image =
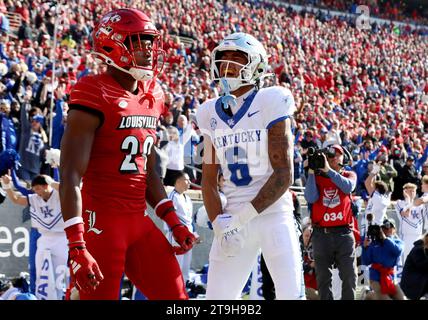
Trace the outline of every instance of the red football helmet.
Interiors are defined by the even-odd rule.
[[[144,81],[155,77],[161,72],[163,67],[164,55],[160,34],[154,25],[146,15],[139,10],[135,9],[116,9],[103,16],[98,24],[94,29],[92,34],[93,42],[93,54],[97,60],[103,62],[131,75],[137,80]],[[143,51],[142,40],[149,38],[152,42],[152,55],[151,66],[141,66],[137,64],[135,54],[138,51]],[[137,42],[139,47],[133,48]]]

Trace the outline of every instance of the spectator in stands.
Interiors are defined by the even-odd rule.
[[[385,151],[384,153],[380,153],[377,158],[377,163],[380,167],[379,174],[380,180],[385,183],[388,188],[388,192],[389,190],[391,193],[394,188],[394,180],[393,180],[398,174],[394,167],[393,168],[392,161],[390,164],[388,161],[388,155]]]
[[[428,233],[425,233],[422,238],[414,242],[413,247],[406,259],[403,270],[400,286],[407,298],[414,300],[418,300],[425,296],[427,299],[428,293]]]
[[[19,177],[24,180],[30,181],[40,173],[41,166],[42,162],[41,157],[46,144],[49,142],[45,131],[43,127],[45,120],[40,111],[36,109],[27,110],[31,106],[27,100],[21,107],[21,115],[20,119],[21,125],[21,133],[19,153],[21,158],[21,166],[18,172]]]
[[[0,130],[1,136],[0,152],[7,149],[11,149],[16,150],[17,148],[18,140],[13,121],[10,116],[11,108],[9,100],[4,99],[0,101]]]
[[[184,169],[184,147],[182,143],[180,143],[180,138],[178,129],[175,127],[171,127],[167,129],[168,131],[168,143],[165,147],[165,151],[167,152],[168,156],[168,162],[165,177],[163,181],[164,185],[171,186],[173,185],[176,178]]]
[[[164,179],[166,174],[168,162],[169,162],[168,154],[164,147],[163,149],[162,147],[162,143],[164,142],[169,143],[166,141],[161,141],[164,140],[162,131],[158,131],[156,134],[157,139],[155,145],[153,146],[154,150],[156,153],[156,171],[163,182]],[[166,135],[165,139],[168,139]]]
[[[168,198],[173,201],[178,217],[181,223],[187,227],[191,233],[195,233],[193,225],[193,204],[191,199],[186,193],[190,186],[190,181],[189,177],[186,173],[182,172],[176,175],[174,186],[174,190],[169,194]],[[182,272],[185,283],[187,283],[190,279],[190,269],[192,258],[192,254],[193,248],[184,254],[176,255],[179,264]],[[164,225],[167,230],[167,237],[173,246],[177,246],[178,245],[174,239],[171,231],[165,223]]]
[[[306,224],[308,225],[303,226],[303,235],[302,233],[304,247],[303,254],[303,266],[304,274],[305,288],[306,298],[309,300],[320,300],[319,294],[317,288],[315,264],[312,243],[311,241],[313,228],[310,224]]]
[[[402,199],[402,195],[399,190],[403,190],[403,186],[407,183],[411,183],[417,186],[421,185],[420,184],[420,177],[416,170],[414,163],[416,158],[412,155],[409,155],[406,160],[405,165],[399,168],[397,177],[395,181],[393,194],[393,196],[395,192],[396,197],[391,197],[394,199]]]
[[[180,139],[186,138],[188,142],[184,142],[184,164],[185,166],[184,171],[189,175],[191,182],[195,183],[196,179],[196,175],[194,169],[187,166],[195,167],[195,147],[200,141],[200,136],[196,132],[193,127],[193,121],[188,121],[185,115],[179,115],[177,122],[177,127],[180,134]],[[185,131],[190,129],[190,137],[184,136]],[[193,118],[195,116],[192,114]],[[190,126],[190,128],[186,127]]]

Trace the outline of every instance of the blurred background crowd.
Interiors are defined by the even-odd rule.
[[[173,134],[169,127],[176,127],[180,138],[200,103],[218,93],[209,78],[210,52],[224,35],[239,31],[247,32],[259,38],[268,50],[272,70],[276,76],[267,82],[289,87],[294,95],[298,108],[295,118],[296,156],[295,178],[300,186],[304,183],[303,164],[307,147],[333,140],[349,149],[354,157],[354,168],[359,178],[358,195],[364,196],[364,181],[370,161],[392,164],[399,174],[386,181],[393,188],[394,180],[399,187],[408,181],[420,184],[420,177],[427,172],[428,93],[427,26],[416,26],[373,23],[369,30],[356,27],[356,15],[332,16],[328,12],[317,10],[312,6],[335,8],[349,12],[355,11],[355,1],[293,1],[300,4],[310,4],[311,9],[298,12],[290,6],[258,1],[208,1],[202,6],[195,0],[173,1],[166,4],[162,1],[69,1],[57,11],[53,3],[38,1],[2,1],[0,7],[2,14],[0,52],[0,106],[2,114],[2,149],[16,149],[21,157],[20,177],[28,181],[40,172],[46,173],[43,157],[45,147],[58,148],[67,118],[67,97],[74,83],[82,76],[102,72],[104,66],[97,64],[90,55],[90,34],[98,16],[114,8],[126,6],[135,6],[150,14],[163,34],[164,48],[167,53],[165,69],[159,79],[166,93],[166,103],[171,111],[158,129]],[[193,147],[201,141],[194,132],[185,144],[182,154],[190,163],[198,150]],[[370,14],[388,18],[388,1],[362,1],[363,4],[382,9],[371,10]],[[396,18],[412,17],[400,1],[393,6],[399,13]],[[175,159],[167,159],[168,152],[164,152],[163,161],[168,168],[182,170]],[[59,17],[56,52],[53,52],[54,25]],[[54,104],[51,139],[49,115],[52,94]],[[52,57],[56,58],[55,81],[52,86]],[[190,177],[197,183],[197,174]],[[420,16],[426,11],[418,10]]]

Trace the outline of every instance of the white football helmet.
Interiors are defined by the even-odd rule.
[[[268,64],[268,56],[264,47],[256,38],[248,34],[239,32],[240,33],[234,33],[226,37],[211,53],[211,79],[214,81],[220,81],[220,63],[225,62],[231,64],[236,64],[240,66],[240,76],[237,78],[224,78],[230,88],[223,88],[223,90],[234,91],[242,86],[250,84],[257,85],[261,79],[269,75],[267,74]],[[247,54],[248,63],[245,65],[232,61],[221,59],[221,53],[225,51],[240,51]]]

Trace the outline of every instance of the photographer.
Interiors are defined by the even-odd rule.
[[[394,283],[395,275],[394,267],[396,267],[403,250],[403,242],[395,236],[395,224],[390,220],[386,219],[381,226],[377,225],[370,225],[368,229],[367,235],[364,241],[362,257],[362,261],[364,265],[370,265],[370,285],[374,292],[374,299],[379,300],[404,300],[404,295],[399,286]]]
[[[342,281],[342,300],[354,300],[357,281],[357,275],[355,251],[355,238],[353,232],[353,227],[355,220],[352,212],[350,195],[356,184],[356,173],[343,170],[345,150],[339,145],[332,145],[326,149],[320,150],[310,150],[308,159],[309,171],[307,184],[305,190],[305,198],[309,204],[312,204],[311,217],[313,227],[312,240],[316,270],[316,278],[321,300],[333,300],[331,268],[335,264],[338,268],[340,277]]]

